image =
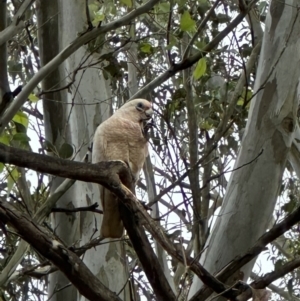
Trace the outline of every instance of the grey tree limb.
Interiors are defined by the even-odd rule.
[[[117,20],[113,21],[98,28],[94,28],[92,31],[88,32],[77,38],[68,46],[63,50],[47,64],[40,69],[32,78],[24,88],[20,94],[15,98],[13,102],[3,114],[0,119],[0,133],[2,133],[5,127],[8,123],[22,106],[26,101],[28,97],[35,87],[49,74],[53,71],[72,54],[83,45],[96,38],[101,34],[104,34],[110,31],[129,24],[133,19],[140,15],[149,11],[160,0],[150,0],[142,6],[134,10]]]
[[[247,9],[239,14],[233,21],[229,23],[227,27],[222,31],[209,43],[204,47],[203,51],[198,52],[198,53],[183,60],[177,64],[173,64],[170,68],[146,85],[129,99],[141,98],[148,94],[156,88],[161,84],[173,76],[178,72],[185,69],[190,67],[196,63],[200,59],[213,50],[219,43],[221,41],[236,27],[241,23],[244,18],[258,0],[253,0],[249,5]]]
[[[35,0],[25,0],[22,4],[17,12],[14,17],[13,16],[12,22],[8,27],[0,32],[0,46],[4,44],[16,34],[24,27],[24,23],[21,19],[25,12],[28,8],[34,1]]]
[[[129,177],[131,176],[125,163],[118,161],[103,162],[96,164],[85,164],[33,153],[23,150],[10,147],[0,144],[0,161],[6,163],[12,164],[63,177],[101,184],[106,188],[116,194],[126,208],[126,213],[127,219],[123,220],[129,231],[134,231],[135,227],[129,227],[128,222],[138,214],[139,219],[150,233],[171,256],[183,263],[186,262],[191,270],[206,284],[191,300],[204,300],[214,291],[221,293],[227,298],[232,299],[236,297],[238,293],[234,288],[229,289],[222,283],[243,266],[257,256],[264,249],[267,244],[271,242],[293,226],[300,220],[300,208],[298,208],[281,222],[277,224],[259,238],[253,247],[250,248],[245,254],[238,256],[216,275],[214,277],[209,273],[193,258],[186,254],[182,254],[182,250],[177,250],[165,235],[163,230],[149,215],[145,210],[142,205],[130,191],[125,186],[121,184],[120,177]],[[3,213],[2,221],[6,222],[8,217]],[[140,225],[137,231],[141,230]],[[136,232],[131,237],[133,238]]]
[[[122,301],[115,293],[113,293],[101,283],[99,279],[94,275],[92,273],[78,256],[52,237],[34,222],[27,214],[21,213],[4,200],[0,199],[0,218],[2,223],[8,223],[14,227],[21,236],[39,252],[45,257],[55,264],[68,278],[76,287],[83,296],[93,301],[108,301],[112,300],[117,301]]]

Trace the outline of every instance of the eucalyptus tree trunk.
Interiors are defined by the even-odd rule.
[[[42,90],[47,93],[42,96],[43,102],[43,110],[45,129],[45,135],[48,154],[53,155],[58,152],[65,141],[65,108],[63,102],[67,95],[65,90],[54,92],[49,92],[62,86],[63,71],[59,71],[63,69],[57,69],[46,77],[42,82]],[[38,37],[41,66],[46,65],[60,51],[59,38],[59,28],[58,5],[58,1],[52,1],[45,5],[39,0],[36,5],[37,10],[38,32]],[[64,289],[59,293],[54,293],[59,289],[65,286],[69,283],[68,279],[60,272],[56,272],[49,277],[49,296],[53,295],[54,300],[60,296],[60,298],[70,298],[74,300],[76,297],[76,290],[72,287],[68,287]],[[74,230],[69,226],[70,222],[70,217],[62,219],[59,226],[56,230],[56,234],[67,244],[71,244],[74,238]],[[63,180],[58,178],[52,178],[51,183],[51,194]],[[66,206],[66,200],[69,199],[70,191],[65,194],[63,199],[58,201],[58,206]],[[65,234],[60,229],[69,229]]]
[[[265,31],[254,90],[256,96],[252,98],[248,121],[235,167],[250,163],[232,173],[225,197],[223,206],[207,244],[207,248],[202,256],[200,261],[209,272],[214,273],[221,269],[236,256],[245,252],[267,229],[274,209],[287,159],[293,140],[296,127],[296,115],[298,106],[300,69],[298,67],[300,60],[299,46],[300,20],[296,8],[297,0],[288,0],[284,2],[272,1],[266,21]],[[243,268],[240,272],[244,280],[248,278],[253,266],[253,262]],[[189,294],[193,295],[201,286],[201,282],[196,278]],[[256,158],[254,162],[248,163]]]
[[[64,157],[71,157],[78,161],[84,161],[91,145],[96,127],[104,120],[110,116],[112,111],[112,95],[109,81],[104,79],[101,69],[86,67],[91,63],[95,63],[105,50],[101,48],[91,53],[91,45],[86,45],[65,61],[60,70],[50,75],[44,82],[43,89],[57,89],[68,85],[68,89],[45,95],[44,100],[45,127],[46,137],[60,155]],[[46,64],[50,59],[67,46],[80,34],[84,33],[87,29],[86,1],[53,1],[39,6],[40,12],[39,22],[41,27],[40,42],[42,65]],[[108,288],[117,293],[121,292],[119,296],[126,301],[128,294],[128,289],[125,285],[128,277],[126,270],[126,259],[120,242],[111,242],[92,249],[86,252],[84,256],[84,261],[91,270]],[[53,214],[52,225],[58,235],[68,247],[73,244],[82,245],[98,236],[101,223],[101,215],[89,211],[69,215],[62,213]],[[73,186],[61,199],[58,203],[58,207],[71,208],[91,205],[96,202],[101,205],[98,186],[90,183],[86,183],[77,181]],[[53,295],[51,300],[86,300],[81,296],[77,296],[77,292],[72,286],[58,291],[58,289],[68,285],[68,280],[59,271],[50,276],[49,289],[49,295]],[[54,189],[62,179],[54,179],[52,184]],[[50,56],[49,49],[54,49]],[[104,41],[104,37],[100,37]]]

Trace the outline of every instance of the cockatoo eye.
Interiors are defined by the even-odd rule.
[[[143,111],[144,109],[144,107],[143,102],[142,104],[141,102],[137,104],[136,109],[139,111]]]

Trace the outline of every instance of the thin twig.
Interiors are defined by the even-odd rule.
[[[169,47],[170,41],[171,22],[172,22],[173,5],[173,0],[170,0],[170,9],[168,21],[167,28],[167,39],[166,37],[167,46]],[[167,54],[168,54],[169,66],[172,66],[174,63],[172,59],[171,53],[170,51],[170,47],[169,49],[168,47]]]
[[[57,212],[72,213],[76,212],[89,211],[98,213],[103,214],[103,211],[98,209],[95,209],[99,206],[98,203],[94,203],[93,205],[83,207],[79,207],[71,209],[67,208],[55,208],[57,207],[52,208],[51,212]]]

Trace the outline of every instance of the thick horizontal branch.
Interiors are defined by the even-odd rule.
[[[77,255],[64,246],[59,242],[49,236],[49,233],[45,232],[43,229],[33,222],[27,214],[23,214],[12,207],[9,203],[2,199],[0,201],[0,218],[1,222],[10,224],[18,233],[23,239],[33,246],[36,250],[53,263],[61,270],[80,292],[84,296],[90,300],[95,301],[101,300],[102,301],[109,301],[111,300],[120,301],[122,300],[118,297],[102,284],[99,279],[95,276],[91,272]]]
[[[89,182],[98,183],[115,192],[114,187],[119,187],[120,183],[119,178],[126,178],[130,177],[130,174],[126,164],[121,161],[115,161],[103,162],[96,164],[89,164],[61,159],[39,154],[16,148],[10,147],[0,143],[0,162],[15,165],[21,167],[32,169],[39,172],[46,173],[60,177]]]

